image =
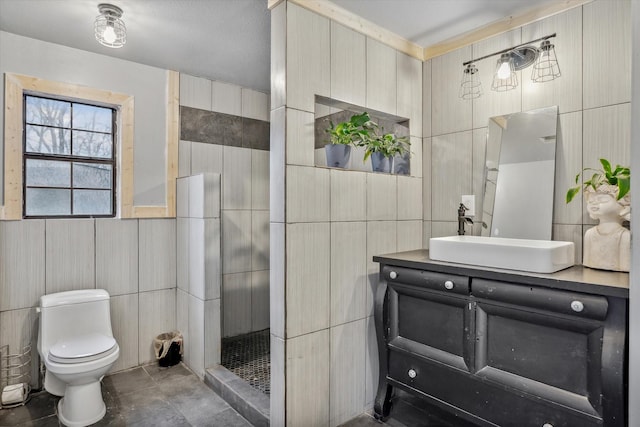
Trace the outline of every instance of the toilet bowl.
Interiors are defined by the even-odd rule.
[[[38,350],[46,369],[44,387],[49,393],[63,397],[58,404],[58,417],[63,424],[70,427],[81,427],[95,423],[104,417],[107,409],[102,398],[100,381],[119,357],[119,346],[113,337],[110,318],[109,295],[105,290],[91,290],[64,292],[42,296],[40,300],[40,324],[38,344]]]

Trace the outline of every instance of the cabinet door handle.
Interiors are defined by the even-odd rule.
[[[416,378],[417,374],[417,372],[413,369],[409,369],[408,372],[408,376],[413,379]]]
[[[451,280],[447,280],[446,282],[445,280],[444,287],[448,290],[450,290],[454,288],[454,284]]]
[[[578,312],[582,312],[584,308],[584,304],[580,301],[576,300],[571,302],[571,307],[573,311]]]
[[[393,271],[392,270],[389,274],[389,277],[392,279],[396,279],[398,276],[397,272]]]

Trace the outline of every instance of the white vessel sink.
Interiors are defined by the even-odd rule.
[[[575,251],[574,242],[534,240],[464,235],[434,238],[430,239],[429,255],[432,260],[446,261],[457,263],[541,273],[552,273],[574,265]]]

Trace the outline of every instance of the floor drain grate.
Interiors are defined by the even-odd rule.
[[[251,333],[239,336],[222,339],[222,365],[230,371],[247,382],[253,387],[266,394],[270,394],[270,336],[269,329]]]

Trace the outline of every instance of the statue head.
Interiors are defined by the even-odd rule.
[[[610,215],[614,213],[621,219],[630,221],[630,194],[628,193],[622,198],[617,201],[617,197],[619,190],[619,186],[607,184],[602,184],[595,190],[591,187],[584,188],[584,196],[587,203],[587,210],[591,218],[596,219],[602,219],[606,217],[610,218]]]

